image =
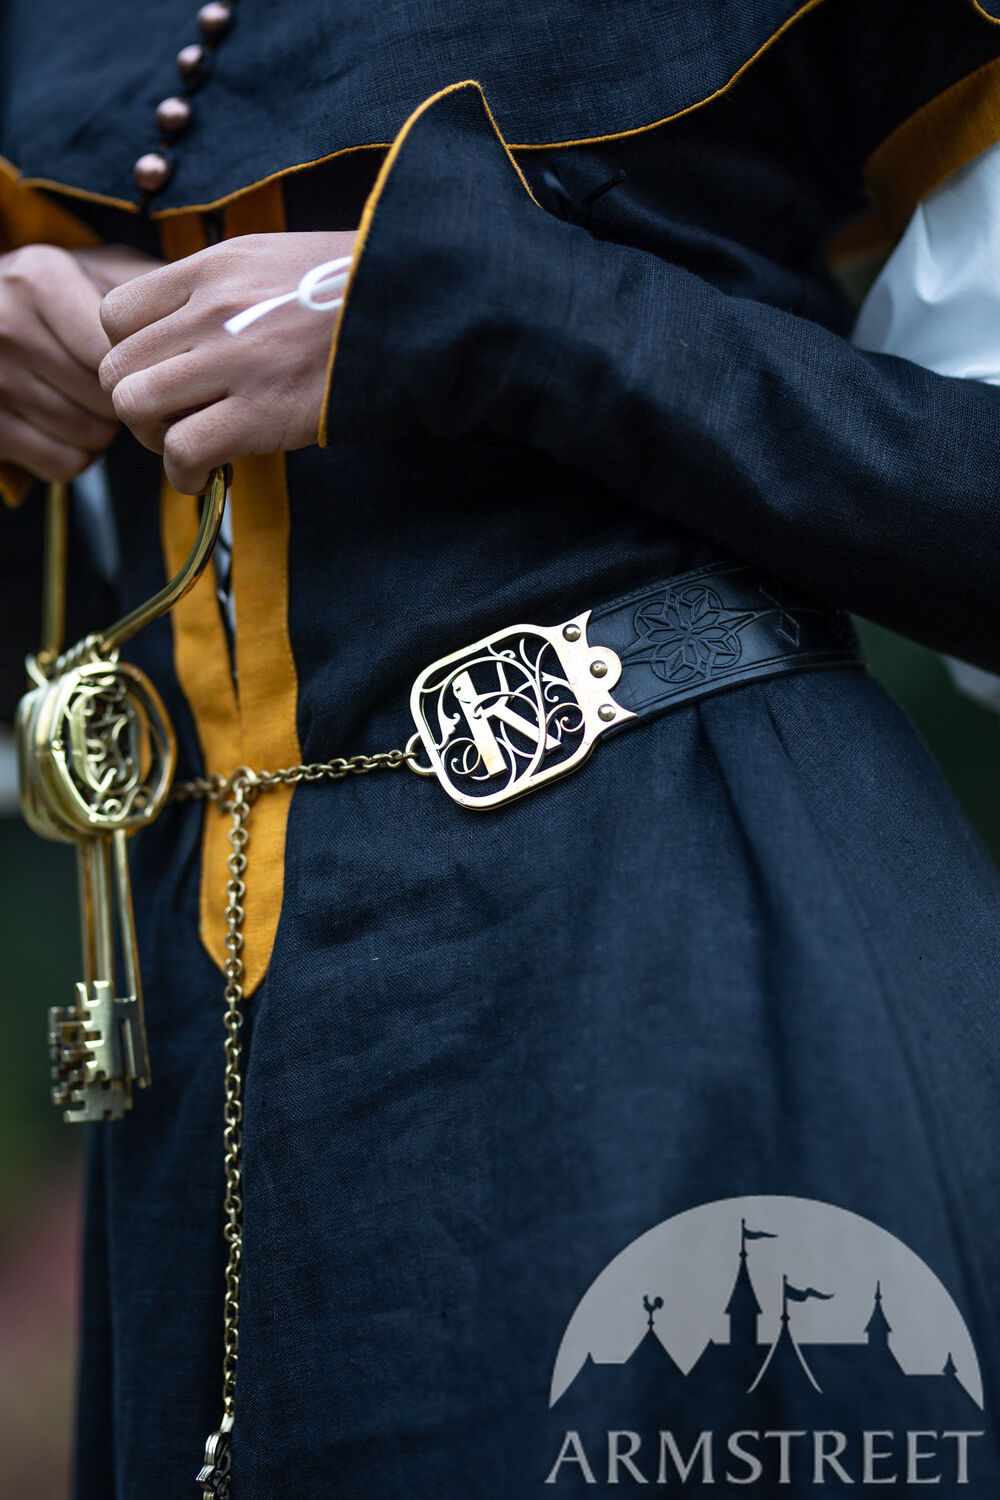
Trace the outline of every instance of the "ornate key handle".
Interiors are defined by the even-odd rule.
[[[200,526],[191,553],[178,573],[159,592],[102,632],[88,637],[60,656],[65,613],[67,486],[52,484],[47,492],[42,644],[35,656],[28,659],[28,673],[37,684],[86,659],[111,660],[124,643],[170,610],[192,588],[208,564],[218,538],[224,512],[228,478],[227,469],[215,469],[203,499]]]
[[[61,654],[65,610],[67,489],[64,485],[51,485],[47,497],[43,632],[41,649],[25,663],[33,686],[19,704],[16,726],[22,812],[31,827],[44,837],[73,841],[89,833],[131,831],[152,821],[164,804],[170,788],[176,757],[175,736],[158,693],[143,672],[118,661],[119,648],[140,630],[166,613],[194,586],[209,561],[221,526],[227,486],[226,471],[217,469],[203,500],[201,522],[194,546],[182,569],[158,593],[102,632],[91,634]]]
[[[61,649],[65,615],[67,487],[51,485],[47,499],[42,645],[26,665],[33,685],[18,704],[16,727],[21,807],[30,826],[43,837],[77,844],[84,979],[76,988],[75,1004],[50,1011],[53,1099],[69,1122],[121,1117],[131,1103],[132,1087],[150,1082],[125,839],[157,816],[170,792],[176,760],[176,736],[158,692],[140,669],[119,660],[119,648],[140,630],[167,612],[195,583],[207,565],[220,530],[227,487],[227,472],[218,468],[203,499],[201,521],[194,547],[182,569],[161,591],[106,630],[89,636],[64,653]],[[116,972],[116,931],[125,972]]]
[[[116,651],[135,634],[168,612],[195,584],[210,560],[221,529],[229,475],[227,469],[219,468],[214,471],[203,500],[200,527],[189,557],[176,575],[153,597],[127,614],[97,639],[98,654],[104,655]]]

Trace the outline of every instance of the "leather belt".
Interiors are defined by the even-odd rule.
[[[570,772],[584,761],[600,737],[667,710],[750,682],[818,668],[864,665],[848,615],[811,600],[786,583],[746,563],[720,562],[639,590],[552,627],[520,625],[505,628],[432,664],[415,680],[410,704],[417,730],[409,750],[422,742],[432,772],[455,801],[468,808],[486,811]]]

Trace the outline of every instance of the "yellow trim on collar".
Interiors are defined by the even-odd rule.
[[[522,151],[566,148],[604,143],[645,133],[685,117],[726,95],[758,60],[791,28],[804,16],[825,2],[825,0],[807,0],[802,6],[782,23],[732,75],[726,82],[710,94],[672,113],[654,121],[628,129],[590,137],[531,143],[510,143],[509,150]]]
[[[725,83],[708,95],[675,112],[652,121],[618,131],[574,139],[541,141],[510,144],[508,150],[529,151],[591,145],[645,133],[683,117],[725,95],[762,56],[793,26],[805,15],[826,1],[806,0],[804,4],[781,24],[733,74]],[[329,154],[281,169],[210,202],[150,211],[150,217],[159,220],[194,212],[212,212],[234,203],[243,196],[290,175],[323,165],[343,155],[364,150],[389,150],[401,138],[398,133],[394,142],[360,143],[341,148]],[[26,184],[136,212],[139,206],[135,203],[41,178],[25,179]],[[440,90],[418,107],[416,114],[428,105],[454,89],[467,86],[469,80],[459,81]],[[400,130],[405,131],[413,119],[412,114]]]
[[[164,209],[151,211],[151,217],[162,221],[175,215],[193,212],[213,212],[231,207],[238,210],[240,203],[250,195],[270,186],[280,186],[285,178],[326,164],[340,157],[364,151],[386,151],[390,143],[373,142],[344,147],[326,155],[278,170],[252,183],[239,188],[219,199],[205,204]]]
[[[67,209],[39,192],[10,164],[0,157],[0,245],[4,251],[34,243],[46,243],[69,249],[93,246],[100,243],[100,237]]]
[[[630,128],[586,137],[555,140],[504,143],[509,151],[525,152],[586,146],[640,135],[685,117],[726,95],[769,49],[805,16],[827,0],[805,0],[735,71],[728,80],[711,93],[672,113]],[[150,217],[161,222],[192,213],[207,213],[226,208],[269,184],[281,182],[285,177],[321,166],[344,155],[364,151],[390,151],[394,142],[369,142],[350,145],[319,157],[290,165],[208,202],[149,211]],[[63,195],[103,204],[133,213],[140,212],[140,205],[135,202],[37,177],[19,179],[25,188],[41,188]],[[968,0],[977,14],[990,25],[1000,25],[1000,17],[986,10],[978,0]],[[438,91],[421,105],[416,113],[452,89],[466,86],[462,81]],[[0,158],[0,173],[19,178],[18,168]],[[412,114],[402,127],[404,133],[413,118]]]
[[[286,177],[318,167],[342,156],[363,151],[385,151],[390,143],[373,142],[347,146],[323,156],[294,164],[240,187],[217,199],[198,204],[188,204],[162,209],[149,209],[149,218],[159,222],[222,210],[256,193],[270,184],[282,182]],[[134,214],[141,213],[141,205],[137,202],[62,183],[56,180],[42,177],[23,177],[13,163],[0,156],[0,174],[17,180],[25,190],[41,190],[122,210]]]

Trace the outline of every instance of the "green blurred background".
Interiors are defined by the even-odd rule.
[[[80,1132],[61,1123],[48,1101],[45,1010],[50,1003],[65,1000],[78,973],[74,862],[70,849],[37,840],[14,816],[0,817],[0,949],[3,955],[3,1045],[0,1049],[0,1500],[66,1500],[74,1362]],[[958,693],[939,657],[876,627],[860,626],[871,668],[909,712],[990,851],[1000,865],[1000,796],[993,774],[1000,761],[1000,717]]]
[[[40,1177],[74,1161],[80,1144],[77,1133],[64,1126],[48,1100],[48,1061],[45,1036],[45,1015],[49,1003],[68,1003],[79,966],[77,934],[75,865],[71,849],[37,839],[16,816],[0,819],[0,949],[4,956],[3,1046],[0,1050],[0,1242],[6,1238],[20,1209],[29,1201]]]

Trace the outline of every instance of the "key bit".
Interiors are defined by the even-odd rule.
[[[92,1057],[92,1040],[88,1040],[85,1019],[75,1007],[53,1007],[49,1013],[49,1034],[51,1065],[51,1095],[53,1103],[62,1110],[64,1120],[69,1123],[120,1119],[131,1105],[130,1091],[122,1082],[99,1078],[88,1080],[87,1073]]]
[[[98,979],[89,991],[86,985],[79,983],[76,987],[79,1011],[83,1017],[83,1035],[87,1050],[86,1054],[84,1076],[87,1083],[115,1080],[121,1078],[122,1058],[116,1018],[116,1003],[111,982]]]
[[[96,1123],[106,1120],[121,1120],[131,1105],[131,1096],[120,1083],[101,1080],[97,1083],[82,1083],[70,1092],[63,1114],[64,1121],[68,1123]]]

